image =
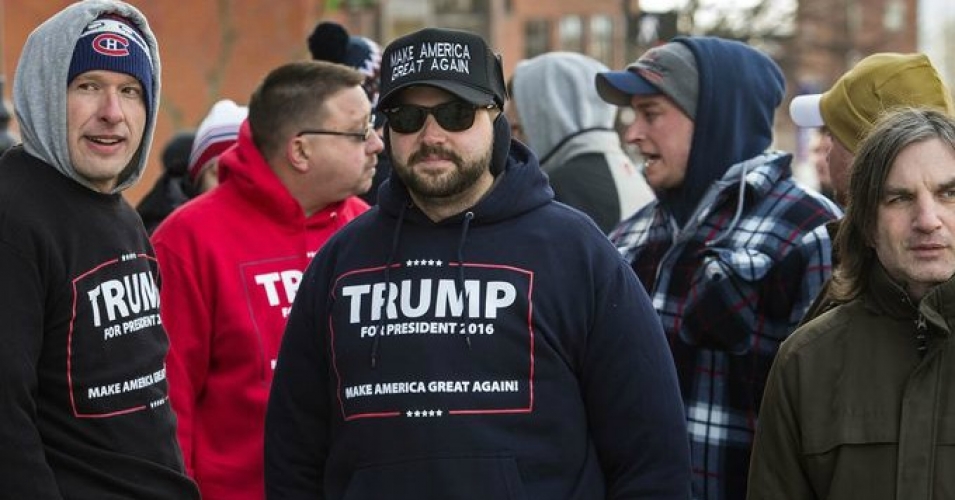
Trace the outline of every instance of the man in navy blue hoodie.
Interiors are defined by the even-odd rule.
[[[792,154],[768,150],[772,143],[774,114],[784,95],[785,83],[779,67],[766,55],[742,43],[713,37],[682,37],[648,51],[625,70],[598,74],[596,88],[605,101],[635,109],[635,119],[625,132],[624,139],[637,146],[645,160],[644,174],[658,198],[621,223],[610,235],[650,293],[669,340],[680,380],[690,435],[694,499],[731,500],[745,498],[749,456],[764,384],[780,342],[793,331],[831,271],[830,240],[823,224],[842,214],[831,201],[794,183],[790,167]]]
[[[386,142],[395,170],[379,192],[379,205],[346,226],[323,247],[302,279],[289,320],[276,367],[266,422],[266,486],[268,499],[414,498],[419,499],[582,499],[629,498],[686,499],[689,492],[689,462],[685,423],[674,368],[658,319],[634,273],[588,216],[557,202],[532,152],[510,137],[510,127],[500,111],[506,98],[501,63],[479,36],[459,31],[427,28],[394,41],[383,53],[381,110],[387,115]]]

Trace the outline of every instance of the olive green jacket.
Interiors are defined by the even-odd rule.
[[[955,319],[955,278],[932,289],[915,308],[905,293],[888,278],[881,266],[874,266],[868,292],[861,298],[832,309],[798,329],[782,345],[770,373],[761,408],[750,469],[748,500],[809,499],[923,500],[955,498],[955,342],[951,340]]]

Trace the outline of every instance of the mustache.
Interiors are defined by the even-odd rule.
[[[415,152],[409,157],[409,163],[413,163],[421,161],[430,156],[436,156],[444,160],[450,161],[457,165],[462,165],[462,160],[456,153],[437,146],[432,146],[424,145]]]

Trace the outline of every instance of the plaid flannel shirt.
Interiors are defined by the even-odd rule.
[[[664,325],[674,357],[683,394],[691,446],[694,498],[707,500],[744,499],[750,451],[765,380],[779,345],[794,329],[831,272],[831,241],[823,224],[842,215],[840,209],[825,197],[805,190],[789,176],[790,155],[774,151],[732,166],[722,179],[713,184],[682,231],[673,219],[656,201],[620,224],[609,236],[643,282]]]

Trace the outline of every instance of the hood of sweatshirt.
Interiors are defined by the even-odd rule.
[[[333,222],[336,212],[346,205],[352,206],[362,212],[368,205],[355,196],[330,204],[307,217],[302,207],[274,172],[254,143],[249,123],[246,119],[240,126],[237,140],[235,145],[226,150],[218,159],[220,185],[227,184],[238,192],[242,199],[257,207],[277,224],[298,230],[304,225],[308,227],[325,225]]]
[[[610,70],[601,63],[581,54],[565,52],[552,52],[518,63],[514,71],[512,82],[513,102],[524,125],[524,132],[531,149],[539,154],[541,166],[545,172],[561,164],[561,159],[592,152],[603,154],[614,149],[622,151],[619,137],[613,128],[617,107],[602,100],[593,85],[596,74]]]
[[[711,184],[724,176],[731,166],[764,153],[772,145],[774,113],[784,97],[785,81],[782,72],[774,61],[761,52],[739,42],[713,37],[677,37],[674,41],[688,45],[696,60],[700,84],[694,130],[684,183],[680,187],[656,193],[662,205],[670,211],[681,226],[685,224]]]
[[[145,170],[154,133],[160,93],[160,62],[157,42],[145,18],[139,10],[125,3],[109,0],[87,0],[75,3],[39,26],[30,34],[24,46],[15,75],[12,95],[23,144],[27,152],[57,169],[60,173],[93,190],[94,186],[74,169],[69,155],[67,121],[67,79],[74,49],[85,27],[103,14],[114,13],[131,21],[139,30],[148,46],[153,66],[151,102],[147,104],[147,118],[140,147],[114,188],[113,193],[121,192],[138,182]],[[45,61],[35,65],[34,61]]]

